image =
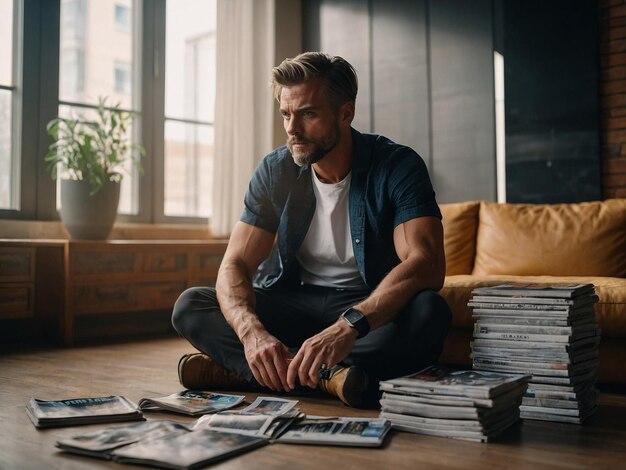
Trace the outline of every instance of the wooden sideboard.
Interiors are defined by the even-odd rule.
[[[214,285],[218,269],[226,247],[226,241],[174,241],[132,240],[126,241],[0,240],[0,320],[26,318],[35,324],[40,320],[56,317],[60,342],[64,345],[73,345],[75,336],[75,319],[81,316],[155,311],[172,308],[179,294],[188,287],[199,285]]]

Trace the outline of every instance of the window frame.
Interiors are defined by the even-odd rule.
[[[14,121],[17,125],[19,141],[14,151],[20,168],[19,209],[0,209],[0,219],[50,221],[59,219],[56,203],[56,182],[51,178],[44,159],[50,142],[45,125],[58,114],[59,100],[60,16],[60,0],[15,0],[21,6],[22,20],[16,23],[20,38],[18,53],[22,67],[16,67],[20,79],[15,81],[18,95],[19,113],[14,112]],[[136,186],[137,214],[118,214],[116,222],[121,223],[166,224],[208,224],[207,217],[166,216],[164,212],[164,182],[165,68],[166,0],[134,0],[136,13],[132,18],[134,30],[138,35],[135,45],[140,64],[133,66],[132,85],[140,112],[134,126],[140,143],[145,147],[146,155],[142,160],[143,173]]]

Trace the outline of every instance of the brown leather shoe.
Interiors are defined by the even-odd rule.
[[[235,373],[223,367],[215,362],[207,355],[200,353],[195,353],[182,356],[178,365],[178,369],[179,381],[185,388],[193,390],[250,390],[251,387],[249,382]]]
[[[348,367],[334,366],[331,371],[331,375],[329,379],[321,379],[318,384],[318,388],[331,395],[339,398],[346,405],[352,407],[359,407],[364,404],[367,382],[367,378],[363,370],[359,367],[355,366]]]

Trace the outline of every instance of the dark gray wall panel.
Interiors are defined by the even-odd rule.
[[[305,50],[318,50],[342,57],[352,64],[356,70],[359,81],[359,89],[356,106],[356,115],[352,126],[363,132],[371,132],[372,128],[371,115],[370,85],[371,81],[370,52],[369,2],[360,0],[317,0],[305,3]],[[311,24],[307,25],[310,18]]]
[[[597,2],[593,0],[578,0],[574,9],[568,0],[505,0],[503,4],[505,77],[507,180],[507,200],[511,202],[575,202],[601,198],[601,179],[599,153],[598,106]]]
[[[413,147],[429,164],[430,154],[429,85],[426,16],[425,0],[372,0],[372,7],[373,91],[373,121],[375,131],[386,136],[399,143]]]
[[[430,2],[430,27],[432,102],[433,166],[431,177],[437,191],[439,202],[451,202],[477,199],[494,200],[496,193],[495,170],[493,54],[492,19],[492,2],[488,0],[436,0]]]
[[[493,48],[504,54],[505,78],[507,196],[508,202],[567,202],[601,198],[598,128],[597,4],[595,0],[424,0],[311,0],[304,3],[305,48],[342,55],[357,68],[361,85],[354,125],[360,130],[381,133],[418,151],[427,162],[439,201],[446,202],[481,199],[494,200],[496,196],[495,129]]]

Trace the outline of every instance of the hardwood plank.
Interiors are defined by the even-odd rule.
[[[53,444],[59,439],[101,428],[97,425],[40,430],[35,429],[23,411],[28,398],[57,399],[114,394],[124,395],[137,402],[141,397],[165,395],[181,390],[177,380],[176,366],[180,355],[193,350],[184,339],[174,338],[137,342],[65,349],[44,350],[6,354],[0,357],[0,427],[4,435],[0,442],[0,468],[15,469],[45,468],[54,469],[130,468],[106,461],[67,455],[56,451]],[[331,468],[339,466],[343,468],[475,468],[498,467],[571,468],[617,468],[622,466],[626,453],[626,395],[602,394],[600,410],[594,418],[583,426],[526,420],[512,428],[498,442],[483,444],[397,432],[393,431],[383,449],[366,449],[275,444],[222,463],[213,468],[243,469],[254,468]],[[356,410],[345,407],[333,398],[299,397],[304,412],[321,415],[377,416],[378,410]],[[189,423],[194,418],[162,413],[149,413],[148,418],[167,418]],[[256,395],[248,393],[247,400],[252,401]]]

